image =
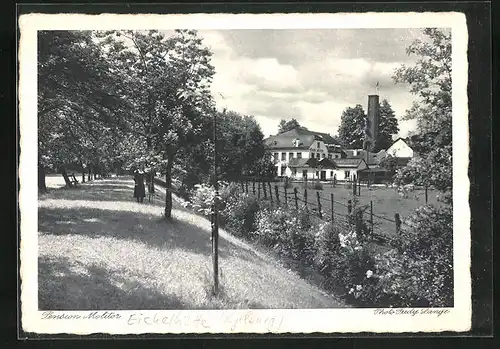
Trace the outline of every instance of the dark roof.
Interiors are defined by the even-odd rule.
[[[366,162],[370,165],[379,164],[381,160],[387,156],[387,154],[385,150],[381,150],[377,153],[375,153],[369,152],[368,157],[368,162]],[[358,159],[362,159],[366,161],[366,151],[364,150],[358,150],[357,149],[358,153],[357,155],[353,155],[355,150],[351,149],[350,149],[345,150],[346,154],[347,154],[347,158]]]
[[[409,137],[405,138],[400,137],[398,138],[392,142],[390,146],[389,145],[389,149],[393,145],[400,140],[404,141],[411,149],[410,142],[411,144],[411,139]]]
[[[334,161],[327,158],[324,158],[319,161],[319,167],[322,168],[335,168],[337,167]]]
[[[303,158],[292,158],[294,159],[290,159],[288,163],[288,167],[294,168],[295,167],[309,167],[308,160],[312,160],[311,159]]]
[[[340,142],[328,134],[326,133],[318,132],[309,130],[301,127],[297,127],[297,128],[284,132],[278,135],[285,136],[299,137],[302,136],[315,136],[315,140],[321,140],[326,144],[331,144],[340,145]]]
[[[331,136],[325,133],[318,132],[312,131],[299,127],[285,132],[280,134],[271,136],[266,139],[266,143],[269,147],[274,148],[291,148],[308,149],[312,145],[314,141],[322,141],[328,145],[340,145],[340,142]],[[294,144],[296,140],[300,140],[298,146]]]
[[[294,168],[295,167],[299,167],[322,168],[336,168],[336,167],[335,163],[331,160],[326,158],[324,158],[318,161],[318,159],[314,158],[292,158],[288,163],[288,167]]]
[[[364,159],[360,158],[346,158],[342,159],[335,159],[334,161],[338,168],[339,167],[358,167],[361,162],[365,162]]]
[[[313,135],[296,137],[297,136],[289,136],[277,135],[275,136],[271,136],[265,140],[266,144],[272,148],[280,148],[280,149],[284,148],[309,149],[313,143],[315,139]],[[295,144],[298,139],[298,145]]]
[[[377,167],[373,167],[371,168],[367,168],[360,171],[365,172],[372,172],[370,173],[377,172],[387,172],[387,170],[383,168]]]

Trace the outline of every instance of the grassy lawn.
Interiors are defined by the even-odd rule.
[[[425,194],[424,190],[416,190],[405,198],[398,193],[395,188],[379,187],[369,187],[363,186],[361,189],[361,195],[357,197],[360,205],[369,205],[364,218],[369,221],[369,206],[371,201],[373,205],[374,221],[374,228],[375,232],[383,233],[389,235],[394,234],[396,228],[394,223],[375,216],[380,216],[394,221],[394,213],[399,213],[402,220],[417,208],[425,204]],[[322,209],[323,214],[329,218],[331,215],[331,193],[334,193],[334,209],[335,217],[341,218],[348,213],[347,202],[352,197],[352,189],[347,189],[341,182],[334,187],[330,184],[323,184],[323,190],[315,190],[308,187],[308,203],[315,205],[317,204],[317,197],[316,191],[320,193]],[[287,190],[288,202],[294,205],[294,199],[293,188],[297,187],[299,200],[303,199],[304,189],[304,184],[300,183],[292,183],[292,188]],[[438,205],[437,192],[428,190],[428,203]],[[283,202],[284,194],[283,183],[274,183],[273,186],[278,185],[280,193],[280,198]],[[251,190],[251,186],[249,186],[249,193]]]
[[[173,213],[173,222],[167,222],[162,219],[163,206],[161,193],[150,203],[139,204],[133,201],[133,180],[126,178],[113,178],[85,183],[74,189],[54,189],[39,197],[38,243],[39,247],[39,308],[57,310],[182,309],[263,308],[328,308],[346,306],[339,300],[326,294],[294,273],[282,267],[269,255],[229,235],[221,229],[220,238],[221,297],[211,297],[211,261],[210,222],[175,203]]]

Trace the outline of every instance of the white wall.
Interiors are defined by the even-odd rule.
[[[413,150],[402,140],[400,139],[394,143],[387,151],[387,155],[388,154],[394,157],[409,158],[413,157],[414,153]]]

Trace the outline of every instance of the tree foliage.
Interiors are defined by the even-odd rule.
[[[378,134],[376,142],[376,147],[374,151],[378,151],[382,149],[388,149],[392,144],[393,140],[393,136],[399,132],[399,128],[398,121],[392,108],[389,102],[385,99],[380,103],[379,112],[379,121]]]
[[[281,120],[278,126],[278,134],[286,132],[294,129],[298,127],[301,127],[298,121],[294,118],[290,119],[292,120],[287,121],[283,119]]]
[[[270,158],[270,154],[265,145],[264,140],[264,136],[259,125],[253,116],[241,115],[233,110],[218,114],[218,149],[222,149],[220,157],[218,158],[220,175],[228,179],[232,177],[243,175],[246,176],[264,176],[269,174],[269,169],[272,162]]]
[[[41,31],[38,36],[38,130],[39,168],[42,173],[46,169],[57,170],[61,169],[65,178],[65,166],[70,165],[101,167],[108,165],[113,160],[113,141],[119,137],[119,130],[123,127],[120,117],[126,113],[128,103],[122,97],[122,84],[111,72],[109,62],[103,59],[101,48],[96,44],[91,31]],[[44,178],[42,174],[40,186],[44,187]]]
[[[363,126],[365,123],[366,115],[361,105],[358,104],[354,107],[349,107],[344,110],[341,117],[341,123],[338,130],[338,135],[339,139],[344,147],[357,149],[362,148],[363,144],[364,136]]]
[[[414,137],[420,152],[419,156],[411,160],[406,167],[397,172],[396,182],[400,184],[412,183],[430,186],[442,191],[448,191],[452,189],[452,136],[451,61],[451,34],[437,29],[427,28],[423,31],[427,40],[415,40],[407,49],[407,54],[420,56],[413,66],[403,65],[395,71],[394,78],[395,82],[409,84],[410,90],[418,99],[406,113],[405,118],[417,120],[420,137]]]
[[[165,175],[167,194],[165,206],[165,218],[171,218],[172,199],[171,195],[172,173],[176,165],[177,157],[182,148],[195,147],[207,139],[207,130],[211,122],[214,109],[213,101],[209,88],[215,71],[210,63],[211,52],[203,43],[195,30],[176,30],[173,35],[167,36],[155,30],[145,31],[127,31],[104,32],[102,44],[107,46],[108,58],[116,63],[116,67],[121,70],[121,75],[130,75],[131,89],[130,97],[134,105],[134,117],[129,120],[130,137],[128,141],[129,159],[129,166],[151,172],[159,172]]]

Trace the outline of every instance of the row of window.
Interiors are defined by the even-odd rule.
[[[345,179],[351,178],[350,177],[350,172],[351,171],[348,170],[344,171],[344,175]],[[281,166],[281,175],[284,176],[286,171],[286,166]],[[306,178],[308,175],[308,170],[303,170],[302,173],[302,178]],[[296,176],[297,174],[297,169],[295,168],[291,168],[292,176]],[[334,171],[330,171],[330,178],[333,178],[335,174],[334,175]],[[316,171],[316,178],[319,178],[320,176],[320,172],[318,171]],[[326,172],[324,175],[326,176]]]
[[[310,154],[310,158],[313,158],[322,159],[326,157],[326,154],[322,153],[317,153],[311,152]],[[328,159],[339,158],[340,158],[340,154],[333,154],[329,153],[328,155]],[[281,161],[286,161],[286,152],[282,152],[281,155]],[[295,158],[295,154],[294,152],[290,152],[289,155],[289,159],[291,159]],[[302,159],[302,152],[297,152],[296,154],[296,158],[300,159],[301,157]],[[277,161],[278,159],[279,154],[278,153],[274,153],[274,160]]]

